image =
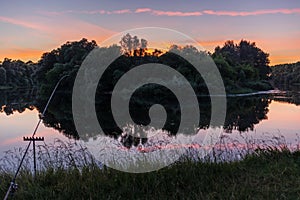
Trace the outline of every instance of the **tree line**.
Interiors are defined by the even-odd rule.
[[[177,68],[181,68],[188,63],[182,62],[178,65],[178,59],[172,59],[175,57],[169,52],[174,49],[187,53],[206,54],[211,55],[221,74],[225,85],[226,91],[230,93],[246,92],[256,90],[267,90],[272,88],[269,82],[271,75],[271,69],[269,65],[269,55],[259,48],[255,44],[245,40],[241,40],[237,45],[232,41],[228,41],[221,47],[216,47],[213,53],[198,51],[194,46],[187,46],[181,47],[174,44],[170,49],[170,51],[164,52],[158,49],[151,51],[147,51],[148,43],[146,39],[140,39],[136,36],[132,36],[126,33],[121,39],[119,43],[112,46],[114,48],[118,48],[123,55],[117,62],[122,65],[123,69],[120,67],[112,72],[113,75],[109,81],[115,82],[126,69],[139,64],[152,62],[165,63],[176,66]],[[49,52],[44,53],[41,58],[37,63],[29,62],[25,63],[19,60],[11,60],[6,58],[0,65],[0,86],[20,87],[37,85],[41,91],[47,92],[57,81],[62,76],[66,74],[71,75],[62,87],[71,88],[79,68],[84,59],[92,50],[98,46],[95,41],[89,41],[85,38],[79,41],[67,42],[60,47]],[[201,78],[196,76],[193,79],[194,84],[202,85]],[[190,69],[185,69],[184,72],[187,76],[192,76]]]
[[[8,88],[15,87],[25,87],[34,86],[36,83],[34,76],[35,76],[35,73],[38,69],[38,65],[30,61],[25,63],[23,61],[19,60],[13,60],[6,58],[1,62],[0,63],[0,87]]]
[[[280,87],[284,85],[300,85],[300,62],[296,62],[298,63],[286,64],[284,64],[276,65],[271,68],[272,70],[272,74],[273,80],[275,85]]]

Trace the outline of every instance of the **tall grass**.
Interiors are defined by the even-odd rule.
[[[52,144],[46,144],[38,146],[39,170],[35,179],[32,173],[31,158],[28,157],[17,180],[19,187],[14,195],[14,199],[300,199],[300,153],[299,149],[291,151],[282,136],[276,136],[268,140],[261,140],[261,145],[251,138],[247,139],[247,144],[225,137],[221,138],[220,142],[214,147],[209,156],[205,158],[198,157],[194,154],[195,149],[189,149],[189,154],[173,164],[160,170],[148,173],[136,174],[125,173],[103,166],[95,161],[93,157],[84,147],[77,143],[57,140]],[[22,150],[17,148],[16,152],[7,152],[6,158],[1,160],[0,185],[0,198],[5,194],[12,176],[12,170],[7,166],[17,167],[11,160],[19,159],[22,154]],[[226,160],[231,155],[236,155],[234,159]]]
[[[36,146],[37,171],[44,171],[50,169],[64,169],[77,168],[79,169],[85,166],[88,166],[92,164],[97,164],[101,167],[101,162],[96,162],[91,153],[81,143],[74,141],[76,140],[63,141],[59,139],[55,139],[52,143],[47,144],[45,143],[41,145],[36,145]],[[13,150],[9,150],[5,152],[4,156],[0,160],[0,172],[12,173],[16,171],[23,155],[24,155],[25,149],[21,148],[16,148]],[[24,162],[22,166],[21,171],[27,171],[32,172],[33,168],[33,153],[30,149],[25,158]]]

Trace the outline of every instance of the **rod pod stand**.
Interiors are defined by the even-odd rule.
[[[30,146],[32,141],[29,141],[29,142],[26,149],[24,154],[19,165],[17,170],[11,182],[7,192],[4,198],[4,200],[7,200],[10,194],[12,194],[16,191],[18,186],[15,182],[18,174],[20,170],[25,158]],[[63,79],[69,76],[70,75],[65,75],[60,78],[60,79],[57,83],[51,94],[43,111],[41,115],[42,117],[45,114],[52,99],[59,85]],[[32,137],[33,139],[35,135],[42,120],[42,118],[41,116],[36,126],[32,135]]]

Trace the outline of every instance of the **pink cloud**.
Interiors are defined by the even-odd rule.
[[[39,30],[45,29],[43,27],[37,24],[36,24],[29,22],[17,19],[11,18],[0,16],[0,21],[11,24],[21,26],[27,28]]]
[[[152,15],[159,16],[176,16],[180,17],[195,16],[207,15],[226,16],[254,16],[258,15],[275,14],[300,14],[300,8],[288,9],[276,9],[268,10],[246,11],[220,11],[212,10],[196,11],[188,12],[176,11],[172,11],[154,10],[150,8],[137,8],[137,9],[133,11],[128,9],[116,10],[111,11],[105,10],[98,10],[82,11],[70,10],[59,12],[50,12],[46,11],[40,12],[40,13],[53,16],[56,15],[66,14],[70,13],[81,14],[88,14],[92,15],[97,14],[128,14],[137,13],[135,14],[144,13],[148,13]]]
[[[132,11],[128,9],[123,9],[121,10],[115,10],[111,11],[105,10],[69,10],[57,12],[55,11],[38,11],[38,13],[49,16],[56,16],[66,14],[85,14],[89,15],[102,14],[100,15],[106,14],[110,15],[111,14],[128,14],[132,13]]]
[[[203,14],[200,12],[188,12],[172,11],[163,11],[157,10],[153,10],[152,9],[151,14],[159,16],[177,16],[181,17],[190,16],[199,16]]]
[[[112,11],[112,13],[117,14],[127,14],[132,12],[128,9],[124,9],[122,10],[118,10]]]
[[[153,11],[149,8],[139,8],[135,10],[135,13],[141,13],[149,12]]]
[[[209,15],[226,16],[252,16],[270,14],[300,14],[300,9],[298,8],[294,8],[296,9],[281,9],[267,10],[249,11],[240,12],[236,11],[219,11],[207,10],[203,11],[203,13]]]
[[[198,11],[194,12],[189,12],[173,11],[167,11],[157,10],[153,10],[149,8],[140,8],[136,9],[134,13],[149,13],[153,15],[160,16],[183,16],[181,17],[188,16],[198,16],[202,15],[202,13]]]
[[[2,22],[32,29],[34,31],[27,31],[26,35],[21,32],[13,32],[1,36],[0,44],[0,60],[6,57],[14,59],[30,60],[37,61],[41,57],[42,53],[50,50],[56,48],[67,41],[79,40],[82,38],[95,39],[98,43],[116,33],[115,32],[94,24],[68,16],[61,16],[61,14],[57,15],[57,13],[51,13],[52,17],[31,17],[31,21],[14,19],[0,16],[0,27]]]
[[[101,10],[96,10],[92,11],[77,11],[79,12],[73,11],[73,13],[86,14],[110,14],[110,12],[109,11]]]

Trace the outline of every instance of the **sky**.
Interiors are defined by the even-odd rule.
[[[67,41],[79,40],[83,38],[94,40],[99,44],[113,35],[133,28],[152,27],[159,27],[172,29],[183,33],[194,39],[208,51],[213,51],[216,46],[222,46],[226,40],[233,40],[237,42],[244,38],[253,42],[264,51],[270,54],[271,65],[300,61],[300,0],[294,0],[185,0],[154,0],[150,1],[140,0],[88,0],[84,1],[80,0],[50,1],[31,0],[21,1],[14,0],[8,1],[0,0],[0,60],[6,58],[37,61],[41,56],[43,52],[47,52],[58,47]]]

